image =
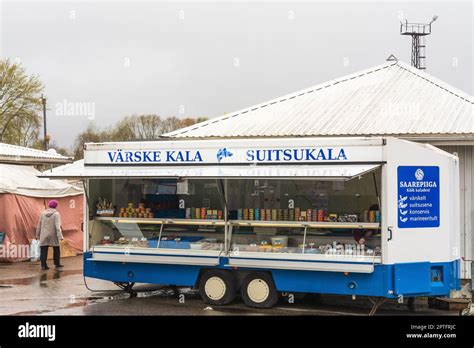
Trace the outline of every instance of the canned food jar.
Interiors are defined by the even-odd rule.
[[[260,208],[259,210],[258,208],[254,210],[254,219],[256,220],[260,220]]]
[[[248,216],[249,220],[254,220],[254,209],[249,209],[248,212]]]
[[[283,221],[283,209],[278,209],[277,213],[277,217],[278,221]]]
[[[320,209],[318,211],[317,221],[322,222],[325,220],[325,214],[324,210]]]
[[[378,211],[375,211],[375,222],[380,223],[381,219],[380,211],[376,210]]]
[[[277,216],[278,218],[277,211],[276,209],[272,209],[271,212],[271,220],[273,221],[277,221]]]
[[[369,214],[369,222],[371,222],[371,223],[375,222],[376,217],[375,212],[376,211],[370,211]]]

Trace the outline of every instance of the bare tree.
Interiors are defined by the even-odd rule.
[[[165,133],[200,122],[207,120],[207,118],[193,118],[179,119],[176,117],[162,118],[158,115],[152,114],[145,115],[137,115],[127,116],[110,128],[102,130],[98,128],[93,124],[90,124],[86,130],[78,135],[75,141],[73,153],[76,160],[83,158],[83,144],[87,142],[122,141],[149,140],[157,140],[161,134]]]

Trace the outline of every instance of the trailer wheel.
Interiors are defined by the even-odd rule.
[[[201,277],[199,283],[199,292],[204,302],[213,305],[226,305],[232,302],[235,298],[237,291],[237,285],[234,276],[230,272],[222,270],[207,270]]]
[[[243,279],[241,286],[241,295],[246,305],[255,308],[272,308],[278,301],[278,294],[272,278],[268,273],[262,272],[252,272]]]

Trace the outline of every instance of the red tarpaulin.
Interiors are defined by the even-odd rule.
[[[41,198],[5,193],[0,195],[0,231],[6,234],[5,246],[12,245],[29,245],[31,240],[35,238],[36,227],[41,212],[46,208],[50,198]],[[53,197],[59,203],[57,209],[61,216],[61,223],[64,237],[72,249],[78,252],[82,252],[83,244],[83,235],[81,226],[83,219],[83,194],[63,197]],[[2,257],[0,261],[19,261],[26,260],[26,257]]]

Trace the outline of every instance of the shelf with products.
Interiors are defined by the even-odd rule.
[[[191,225],[214,226],[225,226],[225,220],[203,219],[184,219],[162,218],[139,218],[117,217],[95,217],[94,220],[99,221],[109,221],[119,223],[130,223],[137,224],[135,223],[146,224],[156,224],[160,225],[162,224],[169,225],[173,224],[178,225]]]
[[[239,226],[262,227],[277,227],[300,228],[306,227],[311,228],[347,229],[380,229],[380,223],[354,222],[356,223],[342,222],[318,222],[296,221],[270,221],[248,220],[229,220],[228,225]],[[144,218],[133,218],[111,217],[95,217],[94,220],[101,221],[110,221],[119,223],[162,224],[169,225],[173,224],[178,225],[192,225],[215,226],[223,226],[227,223],[223,220],[198,219]]]
[[[255,256],[264,257],[265,253],[278,254],[317,254],[325,256],[357,257],[359,259],[366,257],[372,258],[381,256],[381,238],[380,223],[357,223],[325,222],[294,222],[288,221],[280,222],[231,220],[228,235],[228,243],[231,251],[238,250],[244,253],[256,253]],[[360,236],[364,237],[368,242],[360,243]]]
[[[92,233],[90,241],[90,246],[121,247],[126,248],[130,247],[172,249],[215,250],[221,250],[223,247],[224,235],[224,221],[218,220],[199,220],[156,218],[135,218],[113,217],[95,217],[92,221]]]
[[[268,221],[246,220],[230,220],[229,223],[230,225],[239,226],[262,227],[279,227],[298,228],[302,228],[306,227],[311,228],[318,228],[341,229],[380,229],[380,223],[354,222],[318,222],[296,221]]]
[[[297,208],[285,209],[279,209],[241,208],[229,211],[230,220],[239,220],[277,222],[281,221],[298,222],[309,222],[313,223],[318,222],[358,223],[380,223],[381,218],[379,210],[366,210],[360,213],[337,213],[329,212],[324,209],[304,209],[296,207]]]

